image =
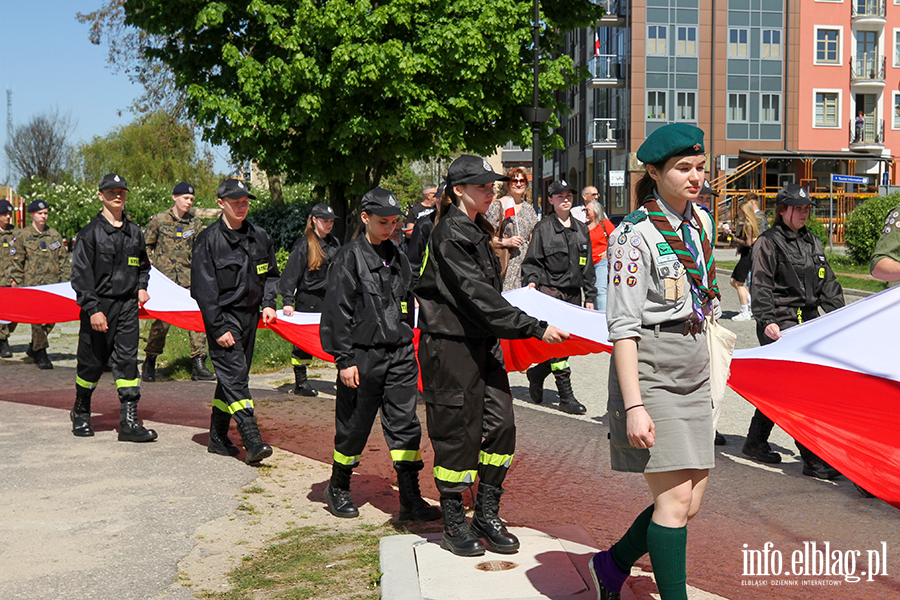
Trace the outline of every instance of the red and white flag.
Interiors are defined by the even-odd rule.
[[[594,56],[600,56],[600,45],[599,36],[597,31],[595,28],[594,35]]]
[[[516,216],[515,207],[515,200],[511,196],[507,196],[502,199],[503,219],[512,218]]]

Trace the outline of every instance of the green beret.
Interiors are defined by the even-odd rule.
[[[663,126],[651,133],[637,151],[637,159],[646,164],[655,164],[662,163],[673,157],[698,155],[705,154],[704,139],[704,132],[697,127],[683,123],[676,123]]]

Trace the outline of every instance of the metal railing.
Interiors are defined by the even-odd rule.
[[[603,7],[607,16],[624,16],[624,10],[627,4],[627,0],[592,0],[593,3]]]
[[[863,56],[859,56],[851,61],[851,82],[870,81],[885,81],[886,57],[884,56],[879,60],[876,54],[864,54]]]
[[[608,118],[594,118],[589,129],[588,144],[618,144],[621,137],[621,130],[618,119]]]
[[[870,17],[885,18],[886,13],[885,0],[853,0],[851,3],[851,18],[861,18]]]
[[[855,120],[850,120],[850,145],[884,145],[884,119],[876,120],[866,118],[864,124],[857,124]]]
[[[618,55],[611,55],[607,54],[592,57],[589,62],[589,70],[593,79],[624,80],[625,76],[625,58]]]

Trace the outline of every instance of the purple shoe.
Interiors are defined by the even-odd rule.
[[[629,574],[622,572],[613,559],[609,551],[604,551],[594,555],[589,562],[589,568],[597,593],[597,600],[620,600],[620,592]]]

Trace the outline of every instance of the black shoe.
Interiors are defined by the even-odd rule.
[[[532,402],[536,404],[541,404],[543,400],[543,389],[544,381],[549,372],[544,363],[541,363],[527,370],[526,375],[529,382],[529,395]]]
[[[272,455],[273,451],[272,447],[262,441],[261,437],[255,417],[248,417],[238,424],[238,431],[241,436],[246,451],[245,462],[249,464],[260,461]]]
[[[0,340],[0,358],[11,358],[13,355],[10,348],[7,340]]]
[[[84,395],[76,392],[76,401],[70,414],[70,418],[73,424],[72,433],[77,437],[91,437],[95,435],[91,425],[91,399],[90,395]]]
[[[125,441],[142,443],[156,440],[158,436],[154,430],[144,428],[142,424],[137,418],[137,400],[126,401],[121,403],[120,414],[120,428],[118,434],[118,441]]]
[[[419,473],[417,469],[398,470],[398,485],[400,502],[399,521],[434,521],[442,518],[442,514],[439,508],[429,505],[421,496],[418,477]]]
[[[510,533],[503,522],[499,517],[499,503],[500,497],[504,491],[502,488],[493,486],[480,482],[476,499],[475,509],[470,528],[474,535],[483,539],[489,549],[497,553],[506,554],[514,553],[519,549],[520,543],[516,536]]]
[[[869,498],[875,498],[876,496],[868,491],[857,484],[854,484],[859,493],[864,497]]]
[[[35,356],[35,352],[32,347],[32,343],[29,343],[27,347],[25,352],[26,356],[32,359],[33,360]]]
[[[586,407],[575,398],[571,383],[571,378],[567,375],[555,377],[559,396],[559,403],[558,408],[563,412],[575,415],[586,414]]]
[[[205,361],[206,357],[202,355],[192,358],[192,368],[191,381],[217,381],[217,376],[206,368]]]
[[[359,516],[359,511],[353,501],[349,488],[345,489],[334,487],[330,482],[325,491],[324,495],[327,508],[332,515],[342,518],[355,518]]]
[[[558,406],[559,410],[568,414],[581,415],[586,413],[586,407],[578,401],[574,399],[570,400],[564,400],[560,399]]]
[[[210,425],[210,433],[208,445],[208,452],[220,455],[233,457],[239,455],[239,450],[228,437],[228,432],[231,420],[231,416],[223,411],[217,409],[213,409]]]
[[[842,474],[824,461],[818,460],[816,461],[803,461],[802,475],[827,480],[834,480]]]
[[[293,368],[295,376],[295,384],[293,390],[294,395],[309,397],[316,397],[319,393],[308,384],[307,367],[304,363],[303,365],[295,365]]]
[[[748,437],[742,449],[743,454],[760,462],[767,464],[780,464],[782,459],[781,455],[771,450],[770,446],[766,441],[759,444],[753,444]]]
[[[51,370],[54,368],[46,353],[46,349],[42,349],[33,352],[34,363],[39,369],[44,370]]]
[[[145,359],[142,366],[141,375],[141,380],[144,382],[156,382],[156,355],[146,355]]]
[[[485,547],[479,538],[474,535],[466,521],[465,513],[461,498],[445,498],[441,497],[441,507],[443,511],[444,527],[440,546],[458,556],[479,556],[485,554]]]
[[[714,441],[714,445],[718,446],[722,446],[727,444],[727,440],[726,440],[725,436],[716,431]]]
[[[593,555],[589,561],[589,570],[597,592],[597,600],[620,600],[621,596],[620,592],[613,592],[606,588],[603,583],[599,574],[599,568],[597,562],[599,555]]]

